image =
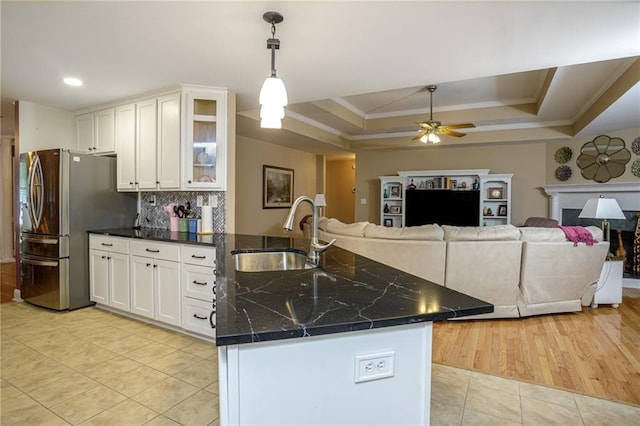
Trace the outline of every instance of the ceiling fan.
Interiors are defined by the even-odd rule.
[[[471,123],[458,124],[454,125],[442,125],[440,121],[433,120],[433,94],[438,87],[434,85],[431,85],[426,88],[430,93],[430,115],[429,120],[417,123],[420,127],[420,133],[411,140],[419,140],[424,143],[429,142],[436,143],[440,142],[438,135],[446,135],[458,137],[465,136],[465,133],[457,132],[451,129],[473,128],[476,126]]]

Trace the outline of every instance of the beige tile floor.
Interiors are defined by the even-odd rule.
[[[0,424],[5,425],[144,425],[218,425],[218,388],[216,347],[211,343],[94,308],[88,308],[66,313],[55,313],[21,303],[0,304],[1,335],[0,390]],[[439,365],[433,365],[431,425],[637,425],[640,418],[640,408],[549,388]]]

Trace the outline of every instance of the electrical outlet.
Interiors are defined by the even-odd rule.
[[[196,200],[196,207],[202,207],[203,205],[203,196],[201,195],[197,195]]]
[[[394,376],[394,371],[395,353],[391,350],[390,352],[362,355],[355,356],[355,383],[375,380],[392,377]]]
[[[361,198],[360,201],[361,205],[366,205],[367,203],[367,199],[365,198]]]
[[[151,195],[148,202],[150,206],[156,206],[156,195]]]
[[[208,199],[209,203],[208,205],[214,208],[217,208],[218,206],[218,199],[217,194],[209,194]]]

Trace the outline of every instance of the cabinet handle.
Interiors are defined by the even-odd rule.
[[[159,250],[154,250],[146,248],[145,251],[153,253],[158,253],[161,251]]]
[[[214,297],[216,294],[216,288],[214,285],[213,290]]]
[[[100,244],[103,246],[111,247],[114,245],[111,243],[104,243],[104,242]]]
[[[160,181],[156,181],[156,184],[159,185],[160,183]]]
[[[158,266],[159,265],[155,264],[154,263],[153,268],[157,268]]]
[[[150,263],[146,263],[147,268],[148,267],[152,265]]]
[[[102,255],[104,256],[101,256],[102,259],[106,259],[106,256]]]
[[[190,180],[188,180],[188,183],[190,184],[193,182]]]
[[[135,185],[133,184],[135,183],[130,181],[129,184],[131,185]]]
[[[197,319],[204,320],[208,319],[207,318],[206,316],[201,316],[197,314],[193,314],[193,317]]]
[[[218,269],[214,268],[213,273],[215,276],[217,274],[217,270]]]
[[[203,256],[193,255],[190,257],[197,259],[206,259],[206,256]]]
[[[140,183],[136,181],[137,182],[133,182],[137,185]]]
[[[111,260],[111,257],[109,256],[107,256],[107,260]]]
[[[208,284],[205,282],[199,282],[195,280],[192,282],[197,285],[201,285],[205,286]]]
[[[212,329],[215,329],[216,327],[213,323],[213,316],[215,313],[215,308],[211,313],[209,317],[209,319],[210,325]]]

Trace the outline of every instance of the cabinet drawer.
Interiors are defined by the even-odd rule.
[[[186,330],[212,337],[215,337],[215,326],[216,322],[215,311],[212,302],[207,302],[184,297],[183,300],[183,310],[182,327]]]
[[[120,253],[125,254],[129,254],[129,240],[125,238],[98,235],[94,234],[90,234],[90,248],[94,249]]]
[[[188,264],[207,266],[216,267],[216,254],[215,247],[202,247],[186,245],[182,245],[182,258],[183,263]]]
[[[131,240],[131,254],[146,257],[151,257],[155,259],[159,259],[171,261],[180,261],[180,247],[178,244],[166,243],[160,243],[138,240]]]
[[[214,268],[210,267],[192,265],[184,264],[182,270],[183,296],[194,298],[209,302],[214,299],[214,293],[215,279]]]

